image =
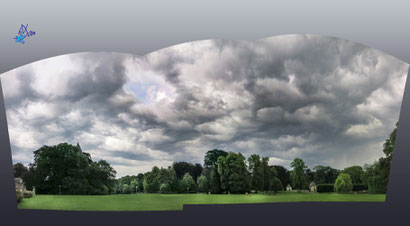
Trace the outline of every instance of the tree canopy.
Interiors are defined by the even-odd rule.
[[[35,185],[37,193],[52,194],[59,194],[60,190],[62,194],[107,194],[113,190],[114,182],[116,171],[111,167],[109,163],[103,160],[96,162],[92,161],[90,154],[83,152],[79,144],[75,146],[66,143],[62,143],[54,146],[44,146],[34,152],[34,162],[30,167],[24,179],[31,186]]]
[[[306,177],[305,173],[305,169],[307,169],[307,167],[305,163],[302,159],[298,158],[295,158],[293,162],[291,164],[292,169],[291,174],[292,184],[293,188],[300,190],[305,188],[307,185]]]

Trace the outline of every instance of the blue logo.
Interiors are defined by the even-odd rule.
[[[25,43],[24,39],[31,36],[35,35],[35,32],[30,30],[29,32],[28,28],[28,24],[25,26],[22,24],[18,32],[18,35],[12,39],[15,39],[17,43],[18,42],[19,42],[23,44]]]

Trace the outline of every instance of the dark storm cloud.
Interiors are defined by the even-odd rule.
[[[51,65],[44,63],[20,68],[9,74],[2,75],[5,96],[14,161],[23,161],[22,153],[33,151],[31,147],[61,141],[78,142],[95,157],[107,159],[119,168],[119,175],[132,174],[151,169],[152,165],[166,166],[175,161],[203,162],[203,156],[207,150],[218,148],[230,151],[240,151],[247,156],[254,153],[270,157],[275,163],[288,164],[295,156],[305,159],[310,167],[319,164],[341,168],[348,165],[370,163],[382,154],[381,145],[397,122],[408,65],[393,57],[359,44],[334,38],[311,35],[290,35],[270,38],[251,42],[243,41],[209,40],[182,44],[153,52],[143,57],[137,57],[123,54],[97,53],[75,54],[53,59],[63,67],[41,71]],[[43,75],[53,71],[61,76],[61,80],[54,80],[52,74]],[[50,78],[41,80],[42,76]]]

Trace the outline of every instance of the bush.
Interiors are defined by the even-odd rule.
[[[371,176],[373,177],[369,177],[368,182],[368,192],[371,194],[382,194],[386,193],[386,189],[387,185],[384,180],[381,176]]]
[[[160,189],[160,193],[169,193],[171,191],[170,186],[168,183],[163,183],[162,185],[161,183]]]
[[[361,191],[368,190],[368,186],[365,184],[353,184],[353,189],[351,190],[356,191]]]
[[[31,198],[33,195],[34,194],[30,191],[24,191],[23,194],[24,198]]]
[[[350,175],[345,173],[341,173],[337,178],[334,185],[334,191],[338,193],[347,193],[352,191],[353,187],[353,184]]]
[[[23,192],[17,191],[16,190],[16,195],[17,203],[21,203],[19,202],[23,201],[24,196]]]
[[[328,192],[333,192],[334,190],[334,185],[332,184],[318,184],[317,187],[317,192],[321,193]]]

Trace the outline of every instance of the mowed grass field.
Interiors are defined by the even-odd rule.
[[[204,194],[142,194],[87,196],[81,195],[37,195],[32,198],[24,199],[17,207],[21,209],[40,209],[63,210],[90,211],[149,211],[172,210],[182,210],[184,204],[230,204],[253,203],[293,202],[385,202],[385,194],[348,194],[326,193],[308,193],[286,192],[281,192],[274,195],[254,194],[247,196],[243,194],[234,194],[230,195],[222,194],[216,194],[212,195]]]

